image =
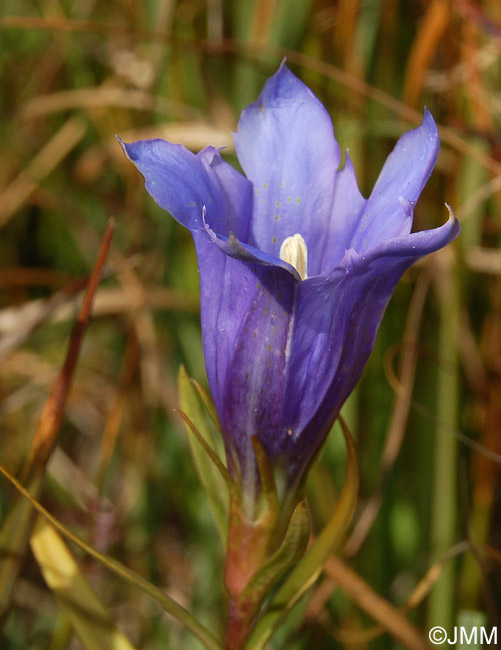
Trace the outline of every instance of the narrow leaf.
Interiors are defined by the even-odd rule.
[[[19,568],[25,555],[33,518],[33,511],[28,502],[19,495],[18,498],[14,499],[1,528],[0,535],[0,618],[2,625],[9,610],[10,606],[12,589],[18,575]],[[29,488],[32,492],[33,481]]]
[[[213,634],[191,615],[188,611],[167,595],[160,589],[135,572],[111,557],[102,554],[77,536],[62,524],[41,505],[1,464],[0,471],[30,503],[38,512],[42,515],[64,536],[89,555],[104,565],[110,570],[130,584],[140,589],[156,602],[168,613],[179,621],[200,640],[207,650],[222,650],[221,646]]]
[[[242,609],[253,609],[253,606],[261,601],[284,574],[303,554],[307,546],[310,530],[310,520],[307,505],[301,501],[294,510],[285,536],[279,548],[257,573],[253,577],[238,600],[238,607]]]
[[[108,254],[115,228],[114,220],[110,219],[91,275],[88,282],[79,313],[71,334],[67,352],[64,363],[54,384],[50,395],[41,414],[29,454],[22,473],[22,479],[25,483],[35,474],[39,472],[43,473],[47,462],[56,444],[59,431],[63,419],[66,404],[72,384],[84,337],[90,318],[93,301],[100,282]]]
[[[325,527],[279,589],[269,605],[268,609],[261,619],[256,624],[247,642],[246,650],[262,650],[285,615],[315,581],[319,575],[326,560],[338,547],[351,521],[355,509],[358,493],[359,481],[358,464],[355,446],[349,431],[343,419],[339,417],[347,448],[347,465],[344,485],[331,518]]]
[[[42,517],[38,515],[30,541],[31,548],[47,584],[53,592],[83,645],[89,650],[133,650],[133,647],[128,640],[115,626],[107,610],[92,590],[62,538],[52,526]]]
[[[185,369],[181,366],[178,376],[178,389],[181,408],[180,416],[184,419],[188,435],[188,439],[198,475],[204,489],[220,535],[223,545],[226,546],[229,504],[228,495],[228,483],[231,479],[225,467],[217,454],[205,413],[197,393],[199,389],[189,379]]]
[[[252,438],[252,443],[260,477],[262,490],[266,506],[266,516],[274,520],[278,517],[279,505],[277,490],[272,468],[265,450],[258,438],[255,434]]]
[[[197,380],[191,378],[190,380],[193,385],[196,389],[210,417],[213,422],[219,429],[220,427],[219,421],[214,403],[211,397],[205,389]]]

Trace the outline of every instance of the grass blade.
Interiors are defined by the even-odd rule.
[[[207,650],[221,650],[221,646],[213,634],[195,619],[188,611],[167,595],[162,590],[116,560],[101,553],[74,534],[62,524],[41,505],[1,464],[0,471],[45,519],[64,536],[89,555],[101,563],[114,573],[130,584],[140,589],[156,602],[168,613],[179,621],[201,641]]]
[[[22,473],[22,479],[28,486],[31,493],[37,496],[40,492],[47,463],[56,445],[59,432],[77,364],[81,347],[90,316],[93,299],[101,279],[114,231],[114,221],[110,220],[92,273],[89,280],[81,309],[71,336],[65,361],[42,412],[29,454]],[[22,559],[27,545],[33,520],[24,500],[20,499],[13,504],[0,532],[0,619],[4,618],[10,605],[12,587],[17,577]]]
[[[116,628],[110,614],[91,588],[60,535],[43,517],[39,516],[36,520],[30,542],[31,548],[47,584],[55,595],[61,607],[84,646],[89,650],[133,650],[133,647],[126,637]]]

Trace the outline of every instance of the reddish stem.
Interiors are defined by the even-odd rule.
[[[238,505],[235,509],[231,503],[230,508],[230,524],[229,528],[225,578],[226,585],[232,598],[236,600],[245,588],[252,577],[265,560],[267,556],[267,549],[269,542],[270,528],[260,522],[248,522],[238,510]]]
[[[231,600],[226,637],[225,650],[243,650],[246,642],[255,612],[243,611],[239,608],[238,601],[234,599]]]

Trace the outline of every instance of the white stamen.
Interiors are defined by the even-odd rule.
[[[293,266],[298,272],[302,280],[307,279],[307,261],[308,253],[306,243],[301,234],[297,233],[292,236],[286,237],[281,246],[279,255],[282,260],[287,262]]]

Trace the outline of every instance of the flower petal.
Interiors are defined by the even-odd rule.
[[[213,173],[220,184],[226,204],[226,219],[222,227],[216,216],[216,223],[212,222],[212,228],[224,237],[232,233],[243,242],[248,240],[251,217],[252,195],[252,183],[221,157],[220,150],[210,146],[204,149],[197,154],[205,167],[210,179]]]
[[[160,139],[153,139],[121,144],[127,156],[136,166],[145,178],[146,189],[157,203],[171,214],[176,220],[189,229],[203,228],[202,209],[206,207],[207,219],[214,230],[219,234],[227,236],[232,232],[245,241],[248,235],[252,194],[251,183],[222,159],[218,150],[209,146],[196,155],[180,144],[173,144]]]
[[[248,243],[261,250],[279,257],[280,246],[286,237],[299,233],[304,237],[309,251],[309,260],[314,260],[325,236],[325,229],[330,217],[333,192],[333,182],[339,163],[339,149],[334,137],[331,121],[324,107],[308,88],[283,65],[277,73],[267,81],[258,100],[243,111],[234,137],[236,149],[242,168],[254,186],[254,202]]]
[[[288,421],[294,441],[293,454],[290,459],[290,476],[296,480],[318,449],[343,403],[355,386],[370,355],[385,308],[401,276],[419,258],[441,248],[457,237],[460,228],[451,211],[451,217],[447,223],[437,229],[415,233],[387,241],[365,255],[358,255],[353,249],[347,252],[343,261],[331,274],[308,279],[298,286],[285,393],[284,416]],[[282,437],[283,449],[290,449],[290,441]]]
[[[281,427],[287,337],[293,308],[294,295],[298,280],[288,271],[278,267],[261,266],[230,257],[220,250],[205,232],[194,230],[193,235],[197,250],[200,273],[202,331],[205,361],[211,390],[222,426],[230,465],[241,473],[250,492],[255,488],[255,461],[251,440],[252,435],[257,435],[268,452],[276,430]]]
[[[267,266],[275,266],[280,267],[292,274],[300,282],[301,278],[297,270],[292,265],[285,261],[270,254],[261,251],[253,247],[248,244],[244,244],[238,240],[232,232],[229,237],[218,236],[206,223],[205,230],[209,236],[222,252],[229,256],[239,260]]]
[[[364,253],[385,240],[410,233],[412,225],[413,208],[436,162],[439,148],[439,137],[436,125],[430,112],[426,108],[421,126],[404,134],[399,140],[391,154],[389,155],[371,194],[360,215],[351,245],[359,254]]]
[[[334,269],[336,265],[340,263],[344,256],[346,251],[352,247],[352,240],[361,214],[366,203],[366,199],[362,196],[359,190],[353,165],[347,151],[343,169],[338,172],[333,182],[333,195],[332,214],[330,226],[325,232],[319,243],[322,247],[317,256],[309,265],[309,272],[310,276],[326,273]]]

